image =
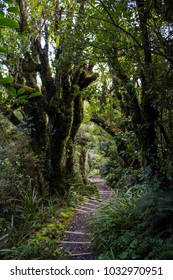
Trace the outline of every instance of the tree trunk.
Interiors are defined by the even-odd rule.
[[[86,145],[84,144],[81,145],[81,150],[79,158],[80,168],[81,173],[83,182],[85,184],[87,184],[86,169],[86,158],[87,156]]]
[[[154,99],[154,95],[151,91],[151,85],[154,78],[154,74],[152,70],[152,59],[150,43],[147,21],[148,21],[148,15],[146,3],[142,0],[136,0],[137,7],[139,18],[139,22],[141,30],[141,35],[143,47],[144,59],[144,68],[141,73],[142,89],[142,101],[141,108],[142,106],[143,126],[141,127],[142,143],[142,147],[143,155],[145,159],[145,165],[152,165],[153,171],[158,168],[156,166],[157,164],[157,156],[156,133],[156,124],[158,116],[157,108],[154,108],[153,103]]]
[[[74,177],[75,173],[75,164],[74,160],[75,152],[75,142],[76,136],[82,122],[83,118],[83,99],[82,95],[79,95],[75,97],[74,102],[74,113],[72,126],[70,136],[67,143],[66,154],[66,177],[70,179]]]
[[[54,193],[56,191],[59,193],[64,194],[66,190],[65,181],[65,155],[67,142],[70,135],[73,119],[73,99],[70,94],[66,100],[59,100],[56,105],[55,102],[53,106],[50,110],[49,119],[49,126],[50,148],[50,155],[49,153],[50,159],[50,191]]]
[[[27,7],[25,1],[17,0],[19,10],[20,24],[19,32],[24,35],[28,35],[28,49],[21,54],[20,63],[20,73],[16,73],[14,68],[15,83],[17,77],[19,77],[21,86],[30,87],[35,89],[32,93],[37,91],[37,79],[38,73],[41,81],[41,88],[42,96],[35,99],[29,95],[29,101],[24,108],[24,112],[26,119],[26,126],[31,130],[31,138],[33,149],[37,155],[44,154],[45,158],[45,165],[44,167],[47,172],[50,185],[50,192],[64,194],[68,188],[65,182],[68,169],[71,174],[74,169],[74,151],[75,137],[83,118],[83,101],[82,93],[83,89],[89,86],[98,76],[93,70],[94,65],[91,63],[86,63],[82,61],[85,44],[74,51],[70,49],[69,54],[66,48],[67,42],[72,39],[72,44],[76,44],[76,30],[79,30],[79,25],[84,11],[85,1],[80,2],[70,8],[72,13],[68,13],[59,7],[59,1],[57,1],[51,11],[52,19],[48,20],[44,10],[47,6],[43,5],[42,17],[34,19],[30,13],[30,6]],[[52,43],[50,40],[50,28],[52,33],[51,37],[56,40],[55,56],[50,56],[50,47]],[[83,34],[81,33],[81,43],[83,43]],[[57,42],[57,37],[60,37],[59,44]],[[18,124],[18,119],[12,119]],[[78,11],[73,13],[73,8]],[[60,43],[66,47],[61,47]],[[63,17],[60,16],[63,11]]]
[[[31,101],[25,106],[26,122],[26,126],[30,129],[31,133],[31,143],[33,151],[38,155],[45,154],[46,154],[48,146],[49,146],[49,138],[47,132],[47,115],[43,107],[42,97],[38,97]]]

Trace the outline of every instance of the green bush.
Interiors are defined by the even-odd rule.
[[[42,176],[43,170],[42,166],[43,166],[41,158],[37,157],[32,151],[28,137],[17,128],[12,125],[4,118],[0,114],[0,131],[2,132],[0,135],[0,168],[1,172],[0,181],[0,236],[5,236],[8,232],[8,236],[3,244],[3,250],[12,247],[22,240],[30,232],[33,221],[40,211],[47,193],[46,186]],[[13,227],[9,235],[9,228],[11,228],[11,222],[13,219]]]
[[[28,221],[27,220],[22,222],[21,226],[13,227],[10,233],[6,238],[6,243],[3,249],[4,250],[0,250],[0,258],[3,259],[63,259],[66,257],[64,252],[59,244],[59,241],[62,235],[64,230],[69,226],[70,221],[73,216],[73,207],[60,207],[60,204],[56,197],[56,200],[49,200],[46,206],[44,205],[38,209],[38,213]]]
[[[173,191],[162,188],[157,180],[150,181],[149,178],[145,183],[133,186],[125,191],[117,191],[116,197],[111,201],[106,202],[96,213],[91,220],[94,236],[93,241],[93,245],[98,254],[98,258],[105,259],[160,259],[173,258],[173,247],[172,243],[173,235],[173,223],[172,219],[173,213]]]
[[[7,259],[22,260],[29,260],[27,259],[34,260],[44,260],[49,259],[47,260],[54,259],[62,259],[63,257],[62,253],[59,248],[58,241],[53,239],[52,240],[46,239],[39,240],[34,239],[30,239],[18,246],[13,246],[11,249],[10,253],[6,253],[2,254],[3,258]]]

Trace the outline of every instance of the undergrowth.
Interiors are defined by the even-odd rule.
[[[64,230],[67,229],[74,212],[74,208],[87,196],[96,193],[96,189],[91,184],[85,185],[78,180],[71,183],[71,187],[64,197],[60,197],[57,192],[55,196],[50,196],[48,190],[47,185],[43,178],[44,168],[42,156],[36,156],[32,151],[28,137],[18,129],[10,127],[9,123],[4,123],[4,119],[1,128],[5,129],[5,134],[0,134],[0,168],[1,172],[0,181],[0,259],[62,259],[66,257],[62,251],[59,242]]]
[[[15,220],[13,217],[13,222],[11,226],[4,218],[2,221],[1,231],[2,230],[0,241],[0,258],[3,259],[65,259],[66,255],[59,244],[60,239],[64,231],[68,229],[71,220],[74,214],[74,208],[86,198],[93,189],[93,187],[88,185],[89,192],[88,194],[86,185],[84,190],[84,186],[79,185],[71,188],[70,193],[63,198],[60,198],[56,196],[48,198],[44,201],[36,197],[34,192],[23,197],[23,202],[16,213],[14,211]],[[20,225],[17,221],[18,215],[22,222]],[[76,191],[73,191],[75,187]],[[26,200],[28,204],[25,204]]]
[[[173,259],[173,222],[172,218],[173,214],[173,191],[162,187],[157,179],[152,178],[148,179],[123,190],[117,190],[115,197],[113,200],[106,202],[103,205],[96,213],[93,217],[90,222],[92,226],[94,236],[93,241],[93,246],[97,253],[99,259]]]

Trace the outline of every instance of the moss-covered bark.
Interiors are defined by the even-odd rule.
[[[72,126],[67,144],[66,151],[66,177],[69,179],[74,178],[75,174],[75,164],[74,160],[75,154],[75,139],[78,131],[83,120],[83,114],[84,114],[83,110],[84,103],[83,90],[88,87],[91,83],[97,79],[98,75],[98,74],[93,72],[93,69],[94,65],[90,63],[87,66],[87,64],[82,66],[77,69],[74,77],[73,80],[74,83],[72,88],[75,93],[74,103],[73,118]]]
[[[154,97],[154,92],[151,92],[152,83],[154,79],[154,73],[152,69],[153,65],[152,64],[152,55],[151,51],[149,34],[148,29],[148,19],[149,15],[146,8],[146,4],[144,0],[137,0],[136,3],[139,17],[139,21],[141,32],[141,37],[143,49],[143,56],[144,64],[142,72],[141,70],[142,93],[142,103],[141,101],[142,115],[143,123],[141,127],[141,131],[142,139],[141,143],[146,165],[151,165],[154,172],[157,167],[157,154],[156,133],[156,123],[158,118],[158,114],[157,109],[153,105]]]
[[[85,149],[83,149],[80,154],[79,160],[80,164],[80,168],[82,179],[85,185],[87,183],[86,172],[86,156],[87,154]]]
[[[49,26],[49,22],[43,17],[37,18],[35,22],[35,28],[38,32],[33,33],[31,21],[26,5],[22,0],[16,0],[19,9],[20,23],[20,28],[19,33],[28,35],[29,41],[28,49],[22,55],[20,59],[21,71],[19,74],[17,83],[26,88],[37,89],[37,75],[39,75],[41,82],[42,97],[31,98],[24,108],[26,125],[30,132],[33,149],[37,154],[43,154],[45,161],[45,168],[50,188],[50,193],[58,192],[62,194],[66,192],[67,185],[65,183],[66,176],[74,170],[74,151],[75,137],[83,118],[83,102],[82,93],[83,89],[87,87],[97,78],[97,74],[93,73],[93,65],[90,63],[81,63],[82,47],[78,51],[78,56],[76,60],[76,52],[68,54],[59,45],[55,51],[54,66],[50,57],[50,30],[54,33],[54,37],[59,36],[62,17],[57,12],[59,8],[59,2],[54,6],[55,10],[50,12],[54,15],[55,27]],[[64,39],[61,33],[61,41],[70,40],[65,30],[64,32]],[[83,1],[78,5],[80,15],[83,11],[84,5]],[[70,24],[66,24],[70,28],[70,32],[75,34],[75,25],[72,29]],[[67,19],[72,23],[73,12]],[[75,15],[76,28],[78,28],[77,23],[79,19]]]
[[[62,100],[61,99],[61,104],[62,105],[58,104],[59,106],[55,109],[51,108],[51,111],[49,115],[49,126],[50,148],[49,153],[50,171],[50,186],[51,192],[53,192],[57,191],[62,194],[64,194],[66,190],[65,181],[65,167],[66,147],[68,139],[69,138],[73,120],[73,99],[69,100],[69,102],[62,102]]]
[[[42,101],[40,97],[36,100],[33,100],[29,102],[26,107],[25,105],[26,120],[26,124],[29,129],[30,129],[31,137],[31,144],[34,152],[38,155],[46,153],[49,143],[49,139],[47,129],[47,115],[43,107]]]
[[[75,141],[77,133],[83,120],[83,98],[81,94],[79,95],[77,95],[74,100],[74,110],[73,121],[71,129],[70,136],[67,143],[66,152],[66,177],[69,178],[73,178],[73,177],[75,174],[75,164],[74,160],[75,154]]]
[[[87,153],[87,139],[83,138],[79,140],[80,148],[79,162],[80,166],[80,170],[83,182],[85,185],[87,182],[86,169]]]

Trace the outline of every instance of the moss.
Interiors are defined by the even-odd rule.
[[[73,117],[72,128],[71,126],[70,136],[67,143],[66,152],[66,177],[67,177],[71,180],[75,175],[74,165],[75,143],[75,139],[78,131],[83,120],[83,110],[84,104],[82,94],[78,95],[77,95],[74,100]]]
[[[64,213],[66,212],[61,212],[60,215],[61,217],[66,218],[68,219],[73,217],[73,214],[70,212],[68,212]]]

